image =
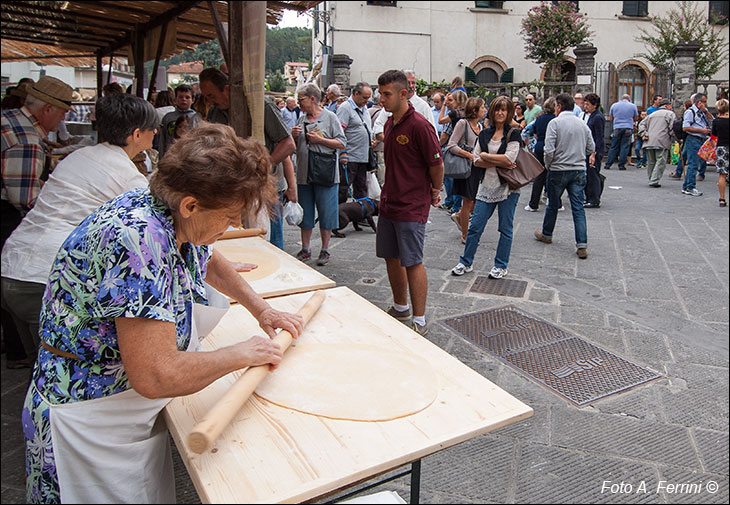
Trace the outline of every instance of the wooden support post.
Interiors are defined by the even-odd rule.
[[[212,16],[218,37],[220,47],[227,67],[230,71],[231,67],[229,45],[229,39],[227,34],[224,30],[219,14],[214,2],[210,0],[208,0],[208,6]]]
[[[141,25],[137,24],[135,27],[134,39],[135,41],[134,46],[135,72],[136,86],[135,95],[141,98],[144,98],[143,88],[144,86],[144,77],[145,73],[144,66],[144,45],[145,35]]]
[[[153,69],[152,74],[150,78],[150,83],[147,96],[147,100],[149,101],[151,97],[153,87],[155,87],[158,68],[166,35],[168,24],[167,22],[161,26],[160,31],[158,45]]]
[[[243,27],[244,21],[244,2],[231,1],[229,5],[229,38],[230,42],[229,89],[229,111],[230,125],[239,137],[246,138],[251,135],[252,130],[250,109],[243,85],[244,77],[244,41]]]
[[[97,95],[97,99],[102,97],[103,80],[102,55],[100,49],[96,54],[96,75]]]
[[[113,63],[113,55],[110,55],[109,58],[109,69],[107,75],[107,83],[105,84],[109,84],[111,82]]]

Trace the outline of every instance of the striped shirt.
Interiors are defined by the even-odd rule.
[[[43,170],[47,153],[41,141],[45,134],[37,119],[26,107],[2,111],[1,130],[2,141],[0,158],[2,174],[2,187],[1,198],[16,207],[23,215],[28,212],[34,203],[40,190],[39,179]]]

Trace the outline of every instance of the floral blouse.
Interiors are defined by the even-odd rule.
[[[167,207],[145,187],[122,194],[103,205],[90,215],[69,235],[56,256],[44,295],[40,319],[40,339],[58,349],[75,354],[80,360],[60,357],[41,347],[35,367],[32,384],[27,394],[22,414],[23,431],[26,442],[26,490],[28,503],[50,503],[60,501],[50,428],[50,404],[62,404],[110,396],[128,390],[130,386],[120,355],[114,317],[148,318],[175,323],[178,349],[186,350],[191,337],[193,303],[207,303],[203,281],[212,250],[207,246],[196,246],[186,243],[178,250],[171,213]]]
[[[129,388],[119,352],[114,318],[121,317],[156,319],[176,323],[178,349],[185,350],[190,340],[193,302],[205,302],[204,275],[211,252],[207,246],[192,246],[188,242],[178,251],[170,210],[146,188],[125,193],[103,205],[83,221],[68,237],[57,254],[44,295],[40,319],[40,339],[58,349],[75,354],[80,360],[62,358],[42,349],[39,355],[40,370],[35,371],[36,386],[52,403],[85,400],[111,395]]]

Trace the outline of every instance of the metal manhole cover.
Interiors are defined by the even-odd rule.
[[[546,321],[538,319],[512,306],[507,306],[442,320],[442,322],[489,351],[500,356],[542,343],[555,341],[569,337],[574,335]]]
[[[577,336],[550,323],[528,315],[513,307],[503,307],[442,321],[509,365],[524,373],[535,381],[577,405],[582,406],[599,399],[660,377],[657,373],[637,365],[608,351],[589,343]]]
[[[483,294],[490,294],[494,295],[516,297],[520,298],[524,296],[527,286],[527,281],[511,279],[494,279],[484,276],[478,276],[470,290],[472,292]]]

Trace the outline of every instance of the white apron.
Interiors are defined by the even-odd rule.
[[[168,435],[163,416],[157,416],[172,398],[148,399],[131,389],[108,397],[50,406],[51,431],[61,499],[61,503],[176,503],[173,467]],[[190,343],[186,351],[199,351],[201,339],[213,329],[229,307],[228,299],[206,284],[209,306],[193,303],[193,321]]]

